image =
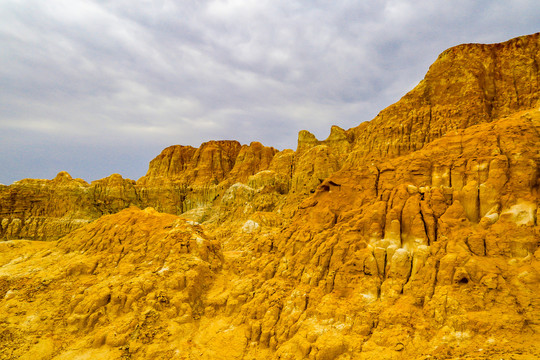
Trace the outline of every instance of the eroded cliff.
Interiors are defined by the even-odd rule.
[[[116,175],[89,184],[62,172],[54,180],[25,180],[0,188],[1,235],[5,239],[61,240],[43,241],[10,240],[0,243],[0,323],[0,358],[53,359],[83,358],[180,359],[460,359],[531,359],[540,357],[540,186],[539,33],[492,45],[466,44],[445,51],[430,68],[424,80],[397,103],[382,111],[375,119],[347,131],[334,126],[328,139],[320,141],[307,131],[300,131],[297,150],[278,151],[255,142],[244,146],[234,141],[213,141],[194,147],[170,146],[151,162],[147,174],[136,182]]]

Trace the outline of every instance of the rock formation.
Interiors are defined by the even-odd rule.
[[[354,148],[364,153],[372,153],[387,157],[403,155],[421,148],[430,142],[453,130],[461,129],[484,122],[489,122],[518,111],[536,107],[540,97],[538,90],[540,82],[538,50],[540,35],[536,34],[516,38],[504,43],[487,45],[477,44],[460,45],[444,51],[432,65],[422,81],[399,101],[380,112],[376,118],[348,131],[354,140]]]
[[[112,359],[394,359],[531,359],[540,357],[540,99],[538,72],[540,33],[492,45],[466,44],[442,52],[418,86],[371,121],[349,130],[333,127],[329,138],[321,141],[307,131],[300,131],[297,150],[279,151],[256,142],[244,146],[235,141],[210,141],[198,147],[170,146],[151,162],[147,174],[136,182],[116,174],[90,184],[61,172],[54,180],[23,180],[0,189],[0,243],[0,320],[0,359]]]
[[[201,145],[198,149],[187,146],[172,146],[166,149],[150,163],[148,173],[136,182],[116,174],[89,184],[80,179],[72,179],[68,173],[61,171],[54,180],[43,180],[25,179],[8,186],[0,186],[0,238],[12,239],[56,240],[78,227],[103,215],[114,213],[133,205],[143,208],[151,206],[160,211],[173,214],[180,214],[190,210],[211,207],[230,186],[239,181],[246,182],[250,176],[268,169],[276,151],[257,142],[243,146],[236,141],[211,141]]]
[[[5,239],[16,239],[53,240],[58,238],[102,215],[117,212],[136,202],[136,194],[134,190],[134,182],[123,178],[119,174],[114,174],[107,178],[93,182],[92,186],[80,179],[73,179],[67,172],[61,172],[52,180],[43,180],[25,179],[0,189],[0,236]]]
[[[118,358],[136,347],[144,348],[155,340],[168,338],[166,327],[189,325],[205,311],[201,299],[211,286],[216,274],[221,268],[223,259],[219,243],[207,237],[200,228],[174,215],[159,213],[150,208],[143,211],[136,208],[130,208],[113,215],[107,215],[88,225],[72,232],[60,241],[39,244],[39,251],[31,262],[35,266],[46,264],[48,271],[36,275],[28,262],[11,261],[16,256],[27,256],[28,242],[1,242],[2,250],[0,277],[0,294],[3,299],[3,311],[10,311],[12,315],[2,324],[1,359],[37,359],[50,358],[63,343],[76,343],[89,348],[86,354],[93,358],[100,358],[101,346],[113,347],[102,358]],[[76,358],[77,351],[64,351],[63,358]],[[40,336],[43,331],[57,334],[58,339]],[[144,354],[149,359],[158,349],[144,349]],[[136,337],[137,345],[132,342]]]

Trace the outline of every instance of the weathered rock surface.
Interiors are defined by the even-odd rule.
[[[11,186],[0,186],[1,236],[5,239],[23,238],[52,240],[66,234],[60,241],[42,242],[21,240],[0,242],[0,320],[0,359],[69,359],[74,358],[197,359],[540,359],[540,184],[539,33],[492,45],[465,44],[445,51],[428,71],[426,78],[400,101],[381,112],[377,118],[347,131],[334,126],[328,139],[320,141],[307,131],[300,131],[297,150],[277,151],[257,143],[242,145],[234,141],[211,141],[197,148],[170,146],[151,162],[147,175],[136,182],[114,175],[88,184],[61,172],[55,180],[23,180]],[[130,205],[156,207],[140,211]]]
[[[202,300],[214,281],[215,275],[221,268],[223,259],[219,243],[207,237],[201,229],[174,215],[159,213],[149,208],[143,211],[136,208],[130,208],[113,215],[108,215],[71,233],[58,242],[31,244],[26,241],[0,243],[0,289],[2,321],[0,325],[0,359],[44,359],[56,354],[58,359],[72,359],[80,356],[97,359],[121,358],[137,348],[141,358],[164,358],[179,346],[191,347],[180,334],[193,331],[193,324],[205,311]],[[27,248],[31,246],[38,251],[30,256]],[[151,343],[161,344],[152,348]],[[72,347],[66,344],[79,344]]]
[[[354,148],[363,153],[372,153],[387,157],[399,156],[417,150],[437,138],[451,131],[494,120],[521,110],[532,108],[538,105],[540,80],[539,65],[540,32],[532,35],[519,37],[503,43],[486,45],[480,44],[466,44],[457,46],[444,51],[433,64],[422,81],[399,101],[380,112],[376,118],[348,131],[349,135],[354,139]]]
[[[136,182],[116,174],[89,184],[80,179],[72,179],[68,173],[61,171],[54,180],[41,180],[27,179],[19,181],[12,185],[0,187],[0,239],[15,239],[55,240],[75,229],[105,214],[115,213],[130,206],[153,207],[162,212],[178,214],[194,209],[210,207],[219,199],[232,184],[239,182],[245,182],[253,175],[269,168],[276,150],[255,142],[247,146],[234,141],[211,141],[201,145],[198,149],[187,146],[172,146],[166,149],[150,163],[148,173]],[[279,180],[288,190],[290,179],[277,173]]]
[[[73,179],[67,172],[60,172],[53,180],[43,180],[25,179],[0,189],[0,238],[11,239],[54,240],[87,223],[103,215],[117,212],[132,205],[139,203],[134,180],[123,179],[118,173],[89,184],[80,179]]]
[[[450,134],[407,156],[388,160],[383,164],[366,164],[351,158],[346,166],[319,185],[315,193],[301,204],[290,226],[269,240],[253,265],[264,281],[260,291],[267,295],[280,292],[280,315],[268,330],[270,334],[256,339],[292,358],[335,358],[340,354],[362,359],[432,356],[446,358],[475,354],[479,358],[504,357],[505,353],[533,358],[540,355],[538,344],[540,327],[540,274],[538,210],[538,169],[540,150],[540,111],[533,110]],[[261,299],[259,303],[252,302],[245,308],[258,309],[270,306]],[[331,334],[332,342],[327,339],[321,342],[311,333]],[[301,346],[310,349],[309,357],[293,350]],[[264,323],[262,312],[248,315]]]

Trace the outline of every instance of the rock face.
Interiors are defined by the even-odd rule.
[[[316,360],[330,345],[338,354],[348,354],[355,358],[392,358],[400,356],[414,358],[427,353],[445,358],[476,352],[480,358],[491,358],[507,351],[514,354],[527,343],[538,342],[540,312],[539,277],[539,242],[540,228],[535,217],[538,212],[538,171],[540,111],[534,110],[496,121],[471,127],[442,137],[416,152],[375,165],[350,160],[344,167],[320,184],[315,193],[301,204],[291,224],[271,240],[270,251],[262,251],[257,269],[266,274],[266,294],[281,291],[281,314],[267,336],[257,340],[274,344],[278,351],[289,354],[303,343]],[[339,344],[321,341],[311,333],[338,336]],[[305,309],[293,307],[300,293],[304,298]],[[528,356],[538,356],[539,349],[535,347]],[[252,309],[260,309],[264,304],[253,303]],[[299,316],[284,315],[301,311]],[[501,344],[504,337],[512,344]],[[524,334],[531,334],[529,340],[524,340]],[[443,343],[450,348],[440,350]]]
[[[540,97],[538,89],[540,75],[538,70],[540,35],[536,34],[516,38],[504,43],[487,45],[475,44],[460,45],[444,51],[430,68],[423,80],[399,101],[380,112],[376,118],[348,131],[354,139],[354,148],[364,153],[373,153],[388,157],[402,155],[419,149],[430,142],[453,130],[462,129],[476,124],[492,121],[517,111],[535,107]]]
[[[61,172],[52,180],[41,180],[27,179],[19,181],[10,186],[0,187],[0,237],[4,239],[17,239],[54,240],[87,223],[103,215],[117,212],[131,205],[139,203],[134,180],[124,179],[119,174],[114,174],[106,178],[92,182],[91,185],[80,179],[73,179],[67,172]]]
[[[141,205],[154,207],[160,211],[177,214],[196,209],[211,207],[215,202],[219,202],[221,197],[230,186],[237,182],[246,182],[250,176],[267,169],[276,151],[274,148],[266,147],[257,142],[242,146],[236,141],[210,141],[201,145],[197,150],[190,147],[176,146],[167,148],[155,159],[151,162],[146,176],[138,180],[136,187],[140,193]]]
[[[6,239],[58,240],[49,242],[17,240],[0,242],[0,320],[0,359],[130,358],[135,359],[444,359],[531,359],[540,357],[540,170],[539,33],[492,45],[465,44],[445,51],[430,68],[424,80],[395,104],[382,111],[374,120],[347,131],[334,126],[328,139],[321,141],[307,131],[300,131],[297,150],[278,151],[255,142],[244,146],[234,141],[213,141],[194,147],[170,146],[151,162],[147,174],[136,182],[114,175],[90,184],[61,172],[54,180],[23,180],[10,186],[0,186],[1,236]]]
[[[68,173],[61,171],[54,180],[41,180],[27,179],[19,181],[12,185],[0,187],[0,239],[14,239],[55,240],[75,229],[105,214],[115,213],[130,206],[153,207],[160,211],[173,214],[179,214],[193,209],[209,207],[224,194],[228,187],[239,181],[246,182],[250,176],[267,169],[277,151],[256,142],[243,146],[236,141],[211,141],[201,145],[198,149],[187,146],[170,146],[151,162],[147,174],[136,182],[116,174],[89,184],[80,179],[72,179]]]

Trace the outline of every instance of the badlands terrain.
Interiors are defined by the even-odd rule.
[[[208,141],[197,148],[177,145],[166,148],[149,165],[148,174],[134,182],[117,174],[89,183],[61,171],[53,180],[23,179],[0,189],[0,359],[291,359],[333,360],[366,359],[540,359],[540,33],[492,45],[466,44],[443,51],[419,84],[396,103],[381,111],[375,119],[348,130],[333,126],[327,140],[319,140],[306,130],[299,133],[297,149],[279,151],[256,142],[244,146],[235,141]]]

